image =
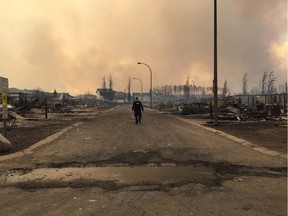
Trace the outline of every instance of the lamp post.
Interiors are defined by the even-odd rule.
[[[142,64],[147,66],[149,68],[150,72],[150,107],[152,110],[152,71],[149,65],[145,63],[139,62],[138,63],[138,64]]]
[[[138,80],[139,80],[141,85],[141,99],[143,102],[143,92],[142,89],[143,91],[142,86],[142,81],[138,78],[132,78]]]

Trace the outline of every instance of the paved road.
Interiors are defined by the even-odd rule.
[[[80,123],[38,145],[29,150],[0,159],[0,167],[1,171],[0,180],[0,215],[246,215],[286,215],[287,206],[286,181],[286,158],[270,156],[243,146],[238,143],[201,128],[167,115],[146,109],[143,115],[142,125],[135,125],[129,106],[119,106],[88,121]]]

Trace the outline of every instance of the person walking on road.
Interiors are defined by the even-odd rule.
[[[133,112],[134,110],[135,121],[136,119],[136,124],[141,123],[142,113],[143,110],[144,112],[143,104],[142,106],[141,100],[140,102],[137,96],[136,99],[133,104],[132,109]]]

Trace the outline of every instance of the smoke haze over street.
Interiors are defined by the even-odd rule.
[[[1,35],[0,66],[1,76],[9,78],[9,87],[25,88],[29,89],[38,88],[47,91],[69,92],[73,94],[80,94],[89,91],[95,94],[95,90],[102,86],[102,78],[112,74],[115,89],[122,92],[127,86],[129,76],[140,78],[143,82],[143,91],[149,92],[149,71],[144,65],[136,65],[138,61],[148,63],[153,71],[153,86],[169,84],[185,84],[187,77],[194,81],[195,85],[212,86],[213,74],[213,0],[148,0],[144,1],[136,0],[90,0],[76,1],[64,0],[40,1],[34,0],[12,1],[0,0]],[[243,75],[248,72],[248,88],[258,87],[264,71],[274,71],[277,80],[276,86],[286,83],[287,77],[287,0],[218,0],[218,86],[222,87],[226,79],[231,91],[235,93],[241,92]],[[139,91],[139,83],[132,81],[132,91]]]

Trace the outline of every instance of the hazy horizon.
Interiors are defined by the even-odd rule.
[[[138,61],[146,63],[153,69],[153,86],[185,84],[188,76],[197,86],[212,86],[213,70],[213,0],[148,0],[144,1],[136,0],[85,0],[81,1],[57,0],[42,2],[35,0],[11,1],[0,0],[1,36],[0,44],[2,48],[0,52],[0,75],[9,79],[9,87],[32,89],[39,89],[49,92],[68,92],[73,95],[82,94],[88,92],[95,94],[97,88],[101,88],[103,76],[108,77],[111,73],[113,80],[113,88],[118,91],[124,91],[128,84],[128,76],[132,79],[132,92],[139,92],[140,83],[132,77],[140,78],[143,83],[143,91],[148,92],[149,88],[149,69],[144,65],[137,65]],[[264,71],[274,71],[276,79],[275,87],[287,81],[287,0],[218,0],[218,86],[222,87],[226,79],[229,88],[233,93],[241,92],[243,75],[248,72],[248,89],[259,86]]]

